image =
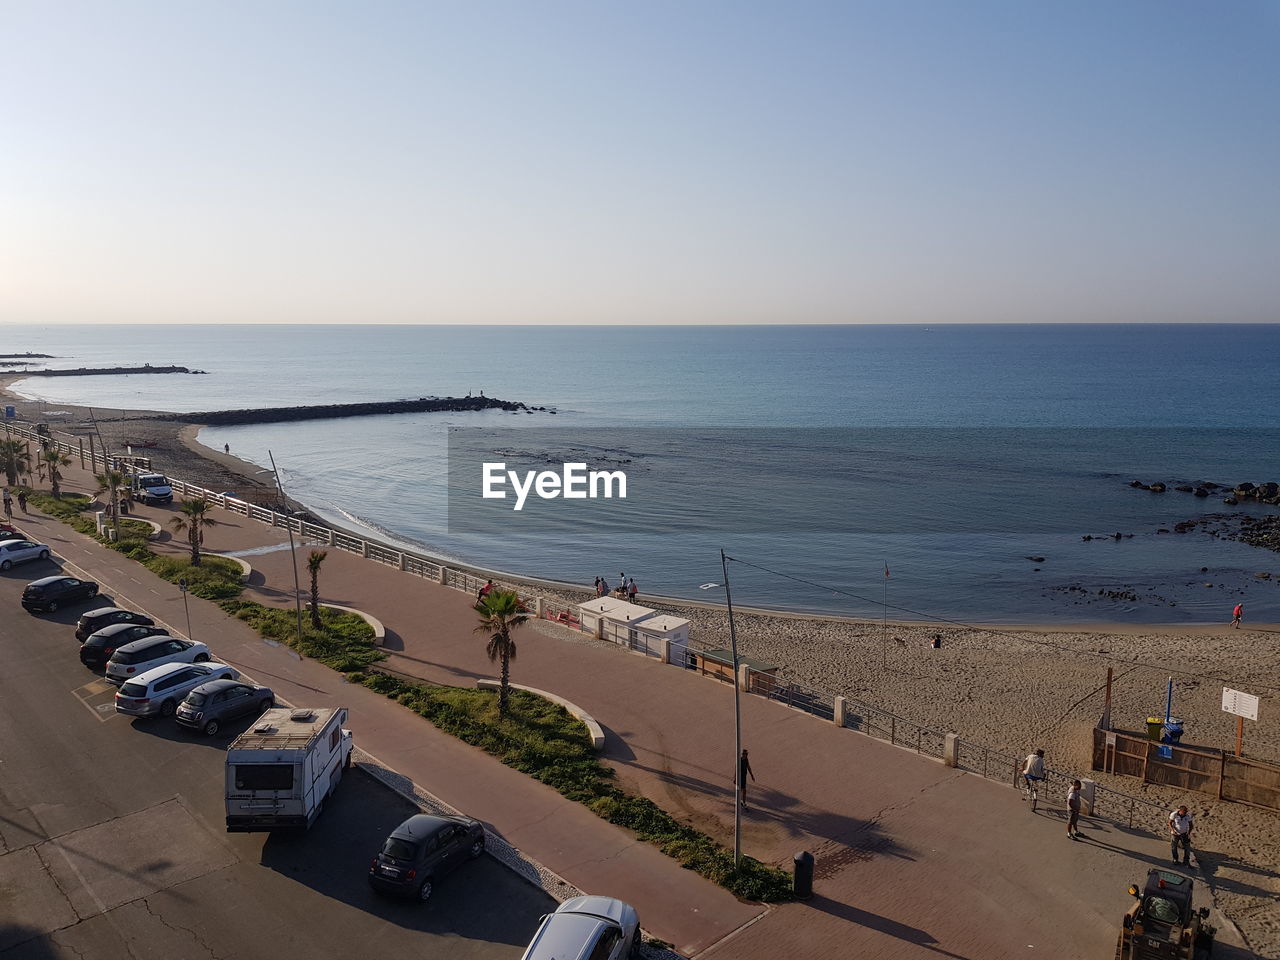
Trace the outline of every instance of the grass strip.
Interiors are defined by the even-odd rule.
[[[98,535],[95,520],[85,514],[93,502],[87,495],[67,494],[57,500],[47,493],[28,492],[29,503],[48,515],[68,524],[76,530],[144,565],[161,578],[176,584],[180,579],[186,579],[191,595],[215,601],[238,597],[243,588],[241,582],[242,568],[233,560],[203,554],[200,566],[192,566],[189,555],[175,556],[160,555],[151,550],[148,540],[153,530],[149,524],[123,518],[120,522],[120,540],[114,540]]]
[[[359,671],[375,662],[386,658],[386,653],[374,647],[374,629],[357,614],[320,606],[321,629],[317,630],[311,624],[309,612],[304,612],[302,638],[298,637],[297,610],[268,607],[252,601],[230,599],[219,602],[219,606],[228,614],[247,623],[267,638],[287,645],[301,654],[342,672]]]
[[[648,799],[628,794],[614,783],[614,771],[599,762],[583,724],[562,708],[526,691],[512,690],[509,717],[499,719],[496,692],[430,685],[377,672],[349,674],[347,678],[395,700],[446,732],[500,759],[503,763],[554,788],[566,798],[585,805],[604,820],[629,829],[690,869],[741,897],[762,902],[778,902],[794,898],[788,873],[745,856],[735,869],[732,852],[701,832],[680,822]]]

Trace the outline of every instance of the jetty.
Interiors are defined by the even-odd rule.
[[[43,376],[47,377],[64,376],[88,376],[150,374],[190,374],[201,375],[207,372],[199,370],[193,370],[183,366],[153,366],[148,364],[138,367],[81,368],[65,369],[35,369],[7,370],[5,375],[22,376]]]
[[[500,410],[510,412],[532,412],[546,410],[541,407],[530,407],[523,403],[488,397],[431,397],[426,398],[304,406],[212,411],[161,415],[152,419],[217,426],[271,423],[391,414],[429,412],[459,412],[489,410]]]

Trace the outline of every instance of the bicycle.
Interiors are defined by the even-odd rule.
[[[1045,778],[1025,775],[1023,776],[1027,798],[1030,803],[1030,809],[1033,813],[1037,810],[1038,798],[1038,785],[1043,782]]]

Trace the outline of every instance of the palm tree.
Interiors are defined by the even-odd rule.
[[[119,495],[126,485],[126,479],[122,471],[109,469],[100,474],[94,476],[99,485],[94,496],[104,493],[108,493],[110,498],[110,511],[117,542],[120,538],[119,525]]]
[[[321,566],[327,555],[327,551],[318,551],[312,550],[309,554],[307,563],[311,579],[311,621],[314,628],[319,630],[322,626],[319,610],[319,590],[318,579]]]
[[[25,441],[9,438],[0,441],[0,461],[3,465],[7,486],[16,486],[20,475],[29,471],[30,463],[30,455]]]
[[[61,492],[60,487],[60,482],[62,478],[59,467],[69,466],[71,462],[70,458],[63,454],[55,448],[50,447],[42,452],[41,459],[47,467],[51,485],[52,496],[56,499],[60,499]]]
[[[528,622],[528,617],[521,612],[521,605],[518,595],[512,591],[492,590],[481,598],[474,607],[481,620],[474,632],[489,635],[486,651],[490,661],[501,660],[501,673],[499,703],[499,715],[504,718],[508,713],[509,692],[509,662],[516,657],[516,647],[510,631]]]
[[[199,566],[201,562],[200,550],[203,540],[204,527],[217,525],[218,521],[207,515],[212,505],[202,498],[183,499],[180,506],[181,511],[185,516],[171,518],[170,524],[176,533],[187,533],[187,540],[191,547],[191,566]]]

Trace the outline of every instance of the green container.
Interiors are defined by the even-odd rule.
[[[1153,717],[1149,716],[1146,720],[1148,731],[1148,739],[1153,742],[1159,742],[1161,739],[1164,720],[1162,717]]]

